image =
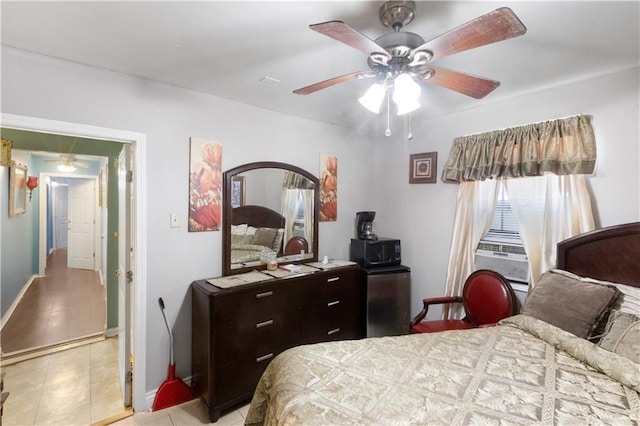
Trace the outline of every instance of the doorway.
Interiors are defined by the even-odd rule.
[[[127,364],[135,379],[132,383],[132,402],[134,411],[142,411],[146,410],[145,388],[146,384],[145,376],[146,340],[146,233],[144,227],[140,225],[140,219],[146,215],[146,197],[144,189],[146,185],[145,177],[146,173],[146,136],[140,133],[36,118],[9,114],[2,114],[2,124],[4,128],[58,135],[64,135],[95,140],[113,141],[123,143],[131,149],[134,158],[133,165],[135,171],[133,175],[137,177],[131,184],[132,193],[131,224],[131,253],[136,267],[131,272],[130,292],[125,292],[132,295],[130,318],[135,319],[129,326],[131,332],[122,334],[131,338],[131,351],[129,358],[132,362]],[[44,238],[43,229],[40,229],[40,237]],[[131,373],[127,379],[131,383]]]

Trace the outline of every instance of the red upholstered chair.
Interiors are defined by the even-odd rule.
[[[300,254],[303,249],[305,253],[308,253],[308,243],[305,238],[298,236],[294,236],[286,243],[284,253],[285,255],[289,255]]]
[[[411,321],[411,333],[425,333],[454,330],[468,329],[495,325],[500,320],[516,314],[518,309],[516,296],[510,284],[505,277],[494,271],[482,269],[472,273],[465,282],[462,296],[428,298],[423,300],[423,310]],[[465,317],[461,319],[431,320],[423,321],[427,314],[429,306],[437,304],[448,304],[451,303],[462,303],[465,311]]]

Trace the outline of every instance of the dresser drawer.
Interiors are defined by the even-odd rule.
[[[312,305],[324,304],[326,301],[339,299],[348,294],[358,294],[360,285],[359,274],[357,270],[349,270],[345,271],[330,271],[312,277],[302,284],[301,297],[303,308]]]
[[[303,321],[303,333],[302,340],[303,344],[309,344],[327,341],[357,339],[361,338],[361,328],[359,319],[355,317],[331,318],[320,319],[319,317],[311,316]]]
[[[215,374],[216,378],[216,390],[218,401],[228,401],[245,395],[249,399],[253,393],[259,379],[269,363],[279,352],[265,353],[263,356],[248,360],[243,360],[218,369]]]
[[[272,317],[275,313],[297,307],[299,303],[299,292],[297,287],[288,282],[280,282],[256,285],[237,291],[219,295],[215,299],[215,314],[214,319],[217,323],[217,328],[228,328],[241,323],[254,321],[259,322],[264,321]]]
[[[217,365],[225,366],[241,359],[256,359],[270,353],[277,353],[291,346],[301,338],[298,309],[293,311],[278,311],[270,315],[255,321],[241,323],[235,326],[218,331],[217,339],[225,343],[217,347]]]
[[[316,304],[301,312],[302,324],[302,333],[304,343],[313,343],[328,340],[355,339],[360,337],[360,322],[361,316],[360,299],[358,293],[346,293],[339,298],[329,299],[325,302],[321,304]]]

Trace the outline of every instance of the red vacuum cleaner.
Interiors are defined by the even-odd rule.
[[[175,370],[173,344],[173,336],[164,310],[165,306],[162,298],[158,298],[158,302],[169,334],[170,348],[170,363],[168,367],[168,377],[157,390],[152,408],[152,412],[189,401],[193,398],[193,393],[190,387],[184,383],[181,379],[175,377]]]

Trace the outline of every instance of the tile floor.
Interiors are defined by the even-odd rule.
[[[37,348],[51,346],[79,338],[104,333],[106,320],[106,310],[105,289],[101,284],[97,271],[67,268],[67,249],[56,249],[47,259],[46,276],[35,279],[20,301],[2,329],[2,351],[3,359]]]
[[[216,426],[242,426],[249,408],[248,404],[238,409],[220,417],[216,423],[210,423],[208,415],[204,406],[198,398],[186,403],[154,412],[138,413],[112,424],[119,426],[143,425],[174,426],[181,426],[207,424],[212,424]]]
[[[19,425],[89,425],[121,413],[124,409],[118,376],[117,338],[113,337],[94,343],[31,359],[3,367],[5,391],[10,393],[3,410],[2,424],[6,426]]]

